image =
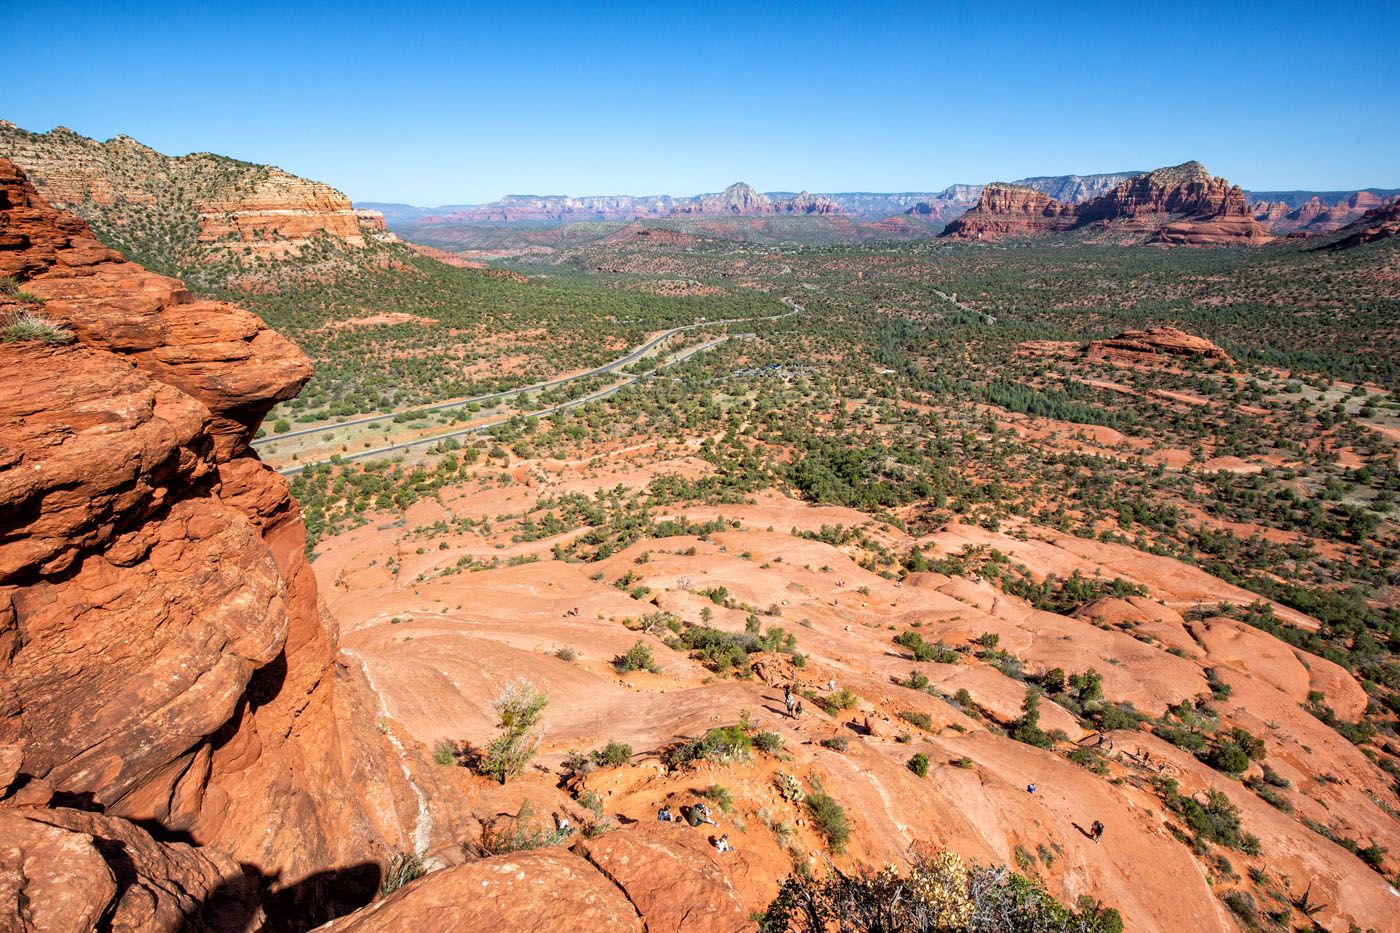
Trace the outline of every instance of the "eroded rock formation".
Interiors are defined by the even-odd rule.
[[[1172,358],[1195,358],[1229,363],[1233,362],[1226,352],[1206,339],[1169,326],[1152,326],[1147,328],[1128,330],[1112,338],[1090,342],[1083,350],[1089,358],[1117,360],[1132,362],[1160,362]]]
[[[388,851],[409,846],[418,811],[400,768],[384,766],[370,715],[335,660],[338,640],[303,552],[305,531],[285,482],[251,453],[247,441],[270,406],[294,394],[312,373],[307,357],[254,316],[226,303],[193,300],[178,281],[148,272],[98,243],[81,220],[50,208],[11,161],[0,160],[0,275],[18,278],[27,294],[1,300],[0,316],[36,311],[51,323],[53,340],[0,343],[0,737],[6,831],[0,831],[0,888],[17,885],[23,899],[0,899],[0,927],[31,924],[46,910],[59,928],[80,928],[91,909],[106,917],[191,918],[205,910],[214,891],[245,883],[291,899],[286,916],[321,917],[336,872],[360,872],[360,891],[342,875],[339,895],[367,900]],[[4,912],[30,910],[27,921]]]
[[[1077,205],[1062,203],[1031,187],[998,183],[986,186],[976,206],[949,225],[942,235],[966,240],[994,240],[1006,237],[1029,237],[1080,230],[1120,242],[1140,242],[1187,246],[1212,246],[1265,243],[1272,236],[1250,211],[1243,192],[1222,178],[1214,177],[1197,161],[1129,177],[1107,193]]]

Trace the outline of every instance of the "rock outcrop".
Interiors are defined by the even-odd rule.
[[[371,717],[336,658],[338,633],[324,610],[304,550],[305,532],[284,480],[252,455],[247,442],[271,405],[294,394],[312,373],[307,357],[256,317],[229,304],[194,300],[178,281],[148,272],[98,243],[81,220],[50,208],[14,164],[0,158],[0,274],[21,281],[25,295],[0,300],[0,316],[35,310],[49,322],[50,341],[0,342],[0,750],[0,809],[12,809],[0,841],[0,886],[43,876],[54,886],[71,864],[76,891],[28,887],[27,902],[76,927],[92,905],[194,922],[213,890],[249,876],[292,917],[330,916],[329,897],[367,901],[390,850],[408,848],[419,810],[399,764],[385,765]],[[10,927],[16,900],[0,898],[0,927]]]
[[[1090,358],[1136,362],[1161,362],[1173,357],[1203,359],[1229,364],[1234,362],[1224,351],[1210,341],[1173,327],[1163,326],[1152,326],[1147,328],[1128,330],[1112,338],[1090,342],[1084,349],[1084,355]]]
[[[1400,197],[1387,204],[1369,211],[1360,218],[1341,230],[1342,237],[1329,246],[1333,249],[1346,249],[1381,240],[1388,239],[1400,235]]]
[[[355,210],[346,196],[327,185],[294,176],[282,170],[204,152],[170,158],[124,135],[102,143],[61,127],[40,135],[0,120],[0,155],[20,166],[43,197],[53,206],[73,212],[91,224],[107,243],[140,258],[174,251],[177,263],[208,263],[220,260],[278,259],[299,255],[308,243],[325,238],[356,249],[385,236],[383,218],[375,212]]]
[[[992,240],[1008,237],[1031,237],[1077,230],[1105,236],[1117,242],[1140,242],[1187,246],[1212,246],[1262,243],[1271,239],[1268,230],[1252,215],[1242,191],[1222,178],[1213,177],[1199,162],[1192,162],[1126,178],[1105,194],[1077,205],[1060,202],[1031,187],[998,183],[986,186],[976,206],[946,228],[943,236],[972,240]]]
[[[992,240],[1008,237],[1036,236],[1070,229],[1076,222],[1074,206],[1059,202],[1034,188],[1006,183],[993,183],[984,187],[975,207],[951,222],[944,230],[942,236],[973,240]]]

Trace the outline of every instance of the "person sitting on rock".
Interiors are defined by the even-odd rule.
[[[719,824],[712,818],[712,814],[709,808],[704,802],[700,802],[693,808],[700,821],[718,827]]]
[[[657,820],[661,822],[675,822],[675,816],[669,804],[667,804],[658,810]]]
[[[735,850],[730,843],[727,834],[722,834],[715,843],[715,847],[719,853],[733,852]]]
[[[1035,783],[1031,783],[1027,785],[1027,792],[1032,795],[1036,793],[1037,789],[1037,785]]]

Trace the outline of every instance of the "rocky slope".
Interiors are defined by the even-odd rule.
[[[0,159],[0,274],[21,282],[19,297],[0,298],[0,317],[37,312],[50,323],[51,340],[0,341],[0,793],[0,892],[0,928],[90,929],[93,918],[136,918],[127,929],[170,928],[228,909],[250,923],[263,911],[253,893],[267,897],[281,919],[323,917],[368,898],[390,853],[410,847],[428,814],[372,720],[350,671],[336,662],[337,631],[325,612],[308,562],[299,512],[284,481],[249,452],[248,440],[271,405],[294,394],[312,373],[306,356],[255,317],[229,304],[193,300],[178,281],[148,272],[97,242],[81,219],[51,209],[10,161]]]
[[[386,235],[382,216],[373,211],[357,211],[343,194],[324,184],[300,178],[276,168],[204,153],[169,158],[124,135],[102,143],[61,127],[45,134],[31,133],[0,120],[0,154],[24,169],[39,192],[54,206],[71,211],[91,224],[103,241],[133,257],[170,271],[188,266],[222,262],[246,263],[298,256],[311,242],[326,239],[355,250]]]
[[[1212,177],[1201,163],[1192,162],[1126,178],[1107,193],[1076,205],[1062,203],[1030,187],[999,184],[987,186],[975,207],[949,225],[943,235],[959,239],[988,240],[1082,230],[1091,235],[1117,242],[1141,242],[1191,246],[1209,246],[1265,243],[1271,235],[1250,213],[1242,191],[1222,178]]]

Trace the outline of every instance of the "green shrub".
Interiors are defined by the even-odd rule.
[[[926,755],[922,753],[917,753],[910,758],[906,764],[909,770],[921,778],[926,777],[929,767],[929,761]]]
[[[724,785],[715,784],[704,791],[704,796],[715,803],[725,814],[732,812],[734,803],[731,792]]]
[[[844,809],[831,797],[822,790],[818,789],[807,797],[806,804],[813,817],[813,823],[826,839],[833,851],[837,853],[842,852],[850,836],[850,828]]]
[[[902,719],[913,724],[926,731],[930,731],[934,728],[931,718],[928,714],[914,711],[900,711],[898,715]]]
[[[765,730],[755,733],[752,737],[753,745],[761,751],[770,754],[776,754],[784,748],[784,742],[782,736],[774,731]]]
[[[548,703],[548,695],[536,689],[529,681],[520,680],[506,688],[493,704],[498,714],[498,724],[501,734],[488,744],[481,766],[482,772],[497,779],[504,784],[508,779],[521,773],[533,757],[540,739],[535,730]]]
[[[627,673],[639,670],[644,670],[655,673],[659,670],[655,662],[651,646],[644,641],[640,639],[629,648],[627,652],[615,659],[613,663],[616,670],[620,673]]]
[[[630,762],[634,750],[629,744],[613,740],[608,742],[605,746],[590,753],[589,758],[597,767],[618,767]]]
[[[670,750],[665,756],[668,767],[674,769],[698,761],[707,760],[728,761],[749,757],[754,743],[742,723],[731,726],[713,728],[702,736],[688,741]]]
[[[915,661],[954,664],[958,663],[959,657],[958,653],[942,643],[932,644],[927,643],[918,632],[907,630],[894,638],[895,643],[907,649]]]

